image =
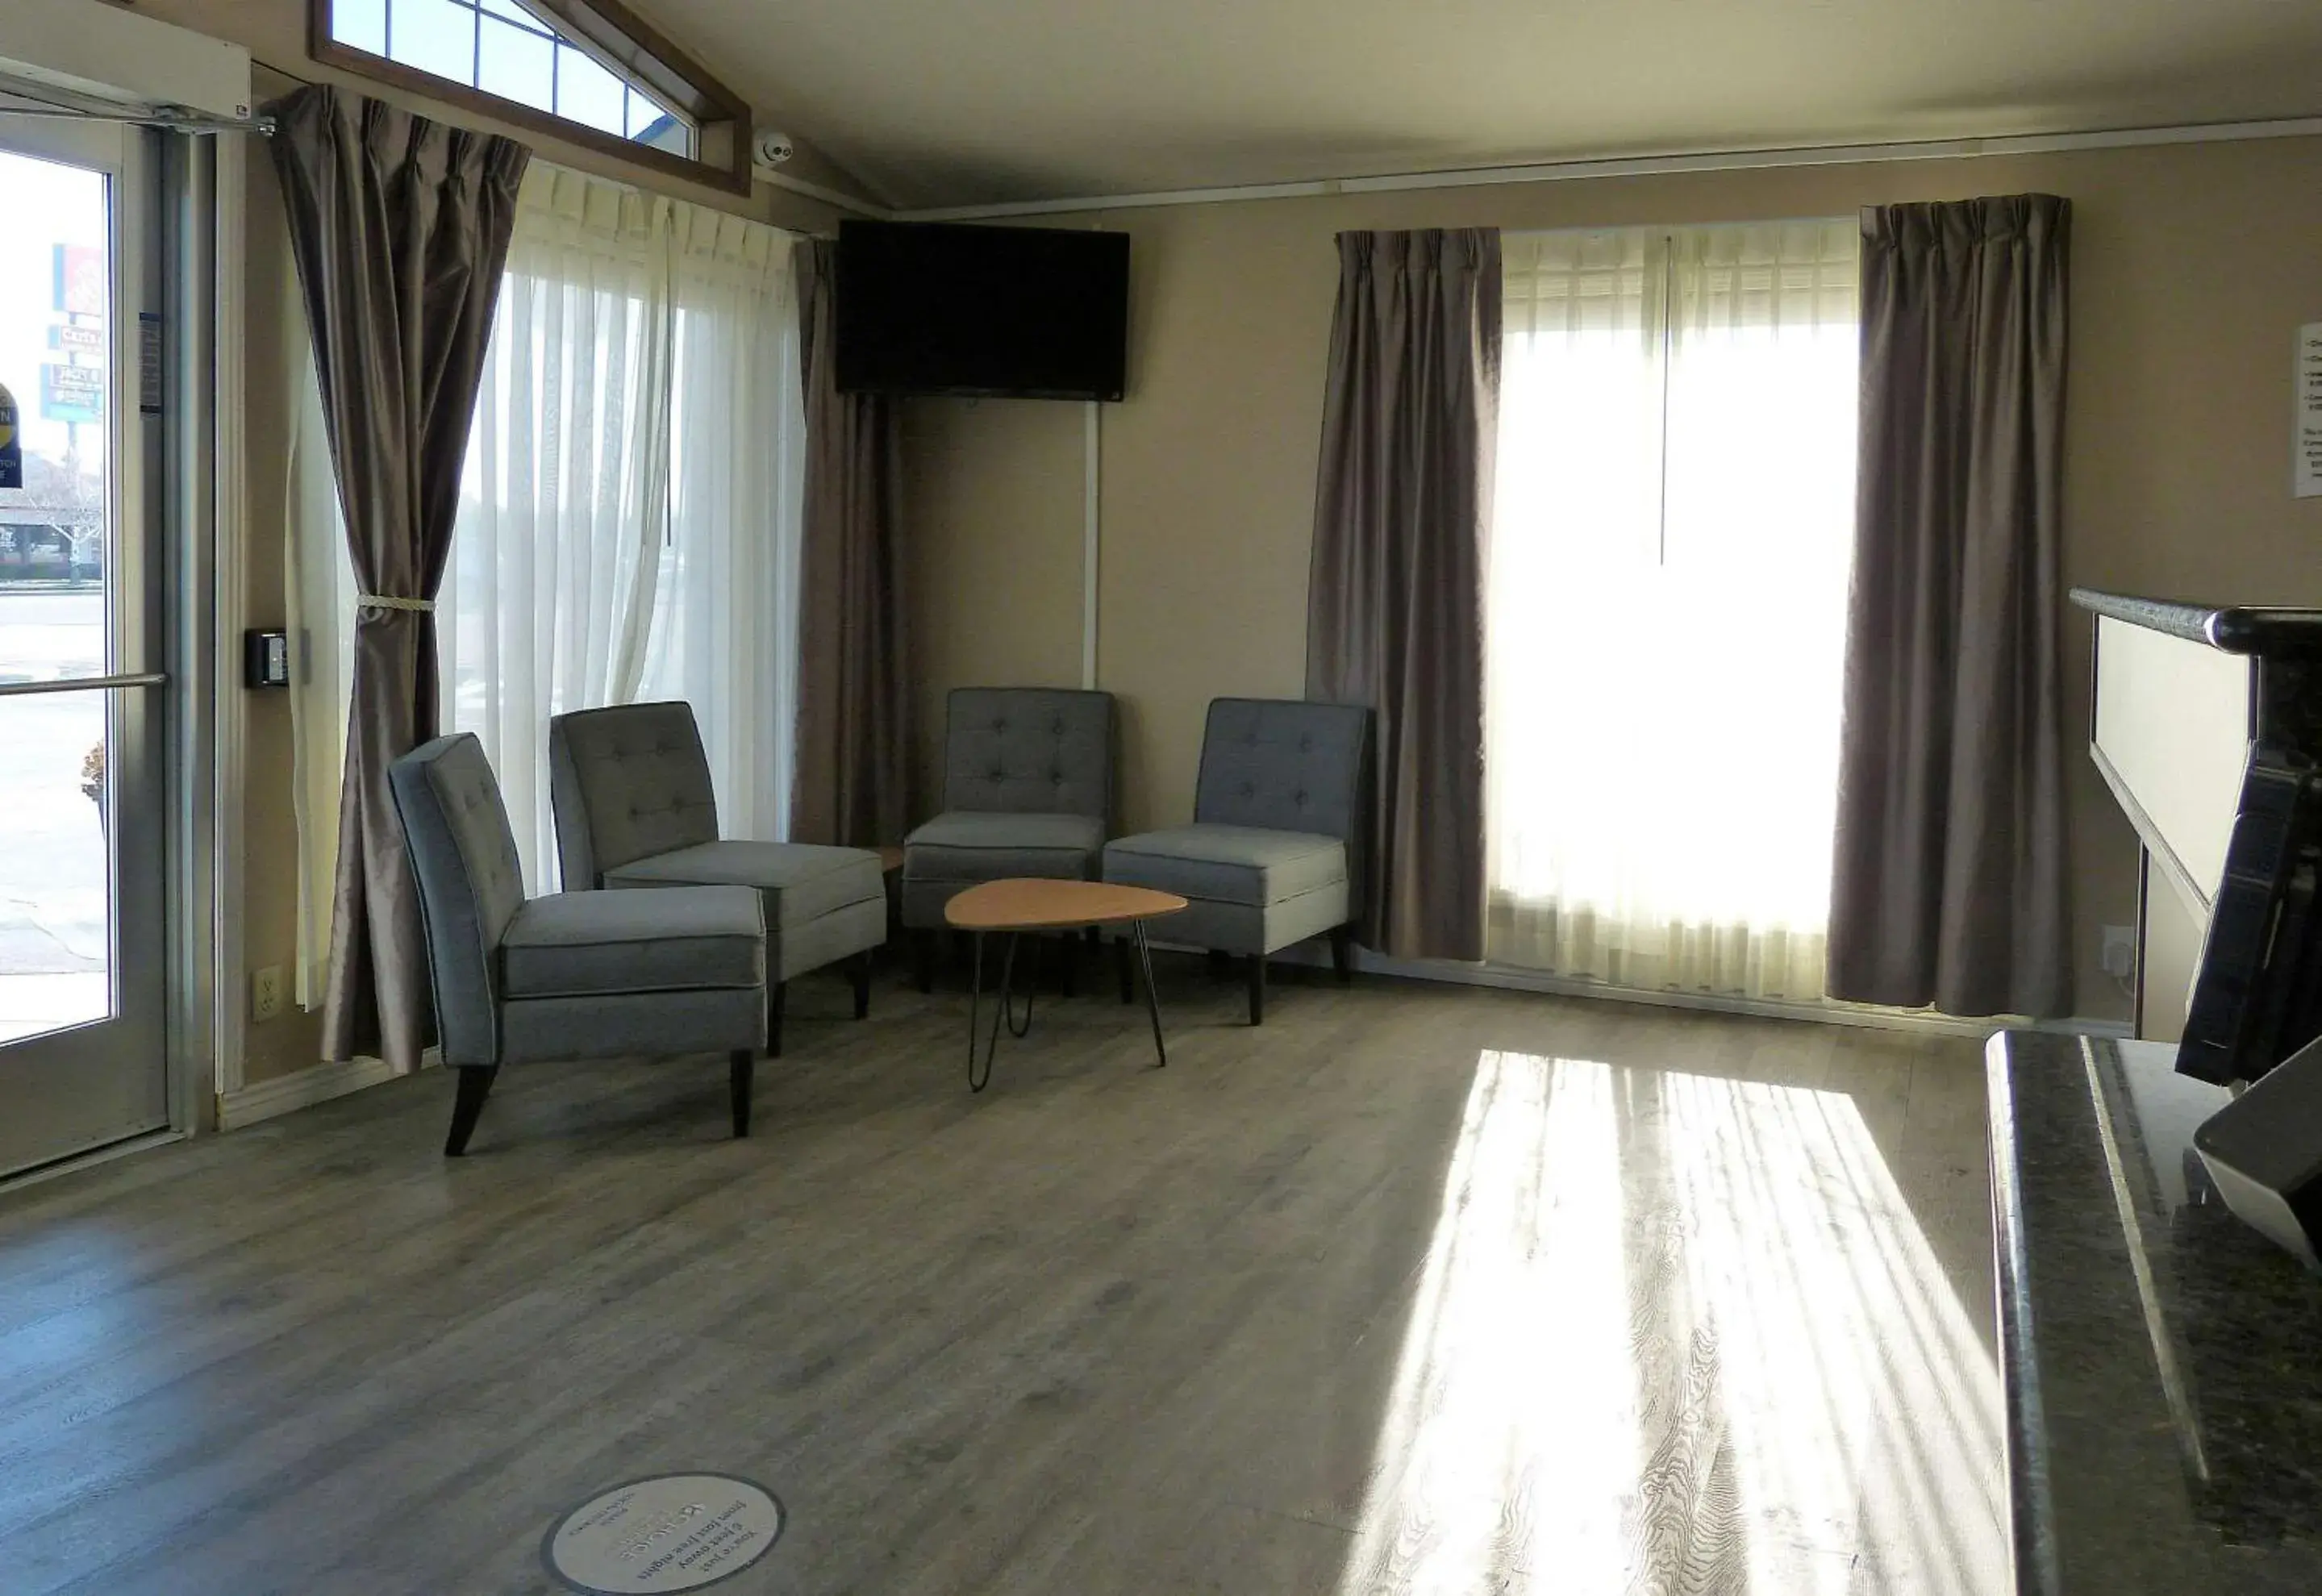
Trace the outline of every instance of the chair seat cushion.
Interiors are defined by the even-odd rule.
[[[1119,838],[1104,847],[1105,880],[1166,890],[1192,898],[1262,907],[1344,881],[1348,874],[1345,844],[1339,838],[1323,834],[1215,824],[1197,824]]]
[[[1081,879],[1089,875],[1105,839],[1101,820],[1073,814],[949,811],[912,831],[905,839],[905,877],[908,880],[975,881],[1016,877]]]
[[[530,899],[517,912],[502,942],[502,992],[512,999],[744,988],[763,984],[765,979],[765,934],[758,892],[741,886],[698,886],[655,891],[576,891]]]
[[[865,850],[810,844],[730,840],[701,844],[637,860],[604,873],[607,888],[654,888],[708,884],[731,884],[755,888],[766,896],[765,920],[770,932],[800,926],[862,901],[884,898],[884,880],[878,854]]]

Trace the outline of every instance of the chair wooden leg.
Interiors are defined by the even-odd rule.
[[[497,1074],[498,1066],[462,1066],[457,1069],[457,1093],[444,1153],[447,1157],[463,1156]]]
[[[776,981],[769,984],[767,1002],[767,1056],[777,1058],[782,1057],[782,1023],[787,983]]]
[[[754,1080],[754,1056],[751,1050],[742,1049],[732,1052],[729,1056],[729,1090],[733,1135],[738,1139],[749,1136]]]
[[[1263,953],[1250,955],[1248,966],[1248,989],[1249,1022],[1254,1027],[1263,1024],[1266,995],[1266,961]]]
[[[855,1018],[859,1021],[867,1017],[870,1009],[873,954],[866,950],[855,957],[851,965],[850,974],[853,989]]]
[[[1333,929],[1330,934],[1332,960],[1339,984],[1343,987],[1350,985],[1353,972],[1353,946],[1350,926],[1343,925]]]
[[[1114,944],[1117,959],[1120,1002],[1125,1005],[1133,1003],[1135,996],[1134,986],[1134,954],[1128,936],[1117,937]]]
[[[919,990],[923,994],[932,993],[937,953],[937,930],[925,927],[914,935],[915,973]]]

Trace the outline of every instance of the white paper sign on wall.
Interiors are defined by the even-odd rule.
[[[2296,373],[2296,414],[2293,437],[2295,452],[2293,494],[2299,497],[2322,497],[2322,321],[2299,327],[2298,334]]]
[[[696,1473],[666,1475],[632,1482],[586,1501],[562,1518],[543,1539],[542,1557],[551,1573],[571,1591],[588,1593],[691,1591],[716,1583],[750,1567],[771,1550],[784,1525],[779,1500],[760,1485],[729,1475]]]

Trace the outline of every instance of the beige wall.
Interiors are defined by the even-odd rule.
[[[2175,1043],[2182,1038],[2208,922],[2207,916],[2180,894],[2167,871],[2158,866],[2149,869],[2142,972],[2143,1005],[2137,1018],[2137,1035],[2152,1040]]]
[[[242,449],[248,515],[241,552],[243,626],[278,631],[286,625],[285,570],[288,395],[278,376],[290,368],[288,341],[306,333],[276,312],[295,295],[279,196],[263,148],[251,141],[221,144],[221,159],[243,160],[247,197],[243,245],[247,314],[243,353],[249,392]],[[270,1079],[315,1063],[320,1059],[320,1015],[305,1013],[290,999],[296,950],[297,855],[291,783],[292,749],[288,694],[244,691],[242,803],[243,894],[241,925],[243,966],[236,996],[247,1007],[250,971],[282,966],[286,1000],[280,1017],[246,1027],[244,1069],[247,1084]],[[239,660],[221,661],[222,671],[239,673]]]
[[[1078,686],[1081,669],[1083,423],[1082,406],[1014,399],[906,406],[902,445],[914,506],[945,506],[949,525],[1006,527],[1005,537],[914,536],[906,570],[914,616],[912,675],[924,683]],[[931,807],[940,794],[942,706],[938,691],[920,706],[920,793]],[[1055,472],[1069,468],[1071,492],[1056,491]]]
[[[1134,241],[1129,397],[1103,411],[1099,685],[1123,697],[1125,822],[1134,828],[1187,817],[1204,704],[1216,694],[1300,695],[1312,499],[1339,229],[1486,224],[1518,229],[1847,214],[1865,204],[2046,189],[2074,200],[2072,375],[2067,433],[2067,581],[2190,598],[2322,604],[2322,501],[2290,497],[2290,380],[2293,328],[2322,315],[2322,140],[2296,139],[1941,162],[1908,162],[1547,183],[1171,207],[1051,220],[1129,231]],[[907,487],[925,709],[931,724],[947,688],[967,682],[1077,679],[1083,431],[1078,406],[918,401],[911,407]],[[2133,919],[2135,846],[2076,742],[2071,752],[2077,926],[2082,1012],[2119,1017],[2125,1000],[2098,966],[2100,925]],[[2086,629],[2074,611],[2067,635],[2071,725],[2084,727]]]

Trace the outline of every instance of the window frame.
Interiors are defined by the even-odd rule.
[[[660,32],[617,0],[524,0],[569,43],[591,56],[609,71],[679,112],[695,124],[694,155],[675,154],[339,41],[334,32],[334,0],[308,0],[308,54],[315,62],[411,92],[477,114],[627,161],[668,175],[744,196],[751,193],[750,106]]]

